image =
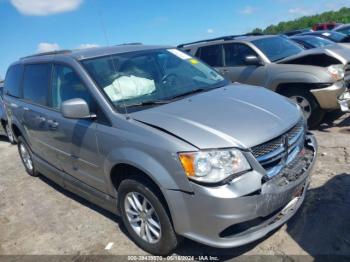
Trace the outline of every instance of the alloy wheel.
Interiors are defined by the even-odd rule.
[[[29,152],[25,145],[22,142],[19,147],[20,149],[20,154],[26,168],[31,171],[33,170],[33,165],[30,153]]]
[[[126,195],[124,203],[125,212],[129,223],[132,228],[137,235],[142,239],[147,242],[153,244],[158,242],[161,238],[161,227],[159,218],[155,210],[152,205],[146,197],[139,193],[135,192],[131,192]]]
[[[299,96],[293,96],[289,98],[291,99],[297,103],[301,108],[306,119],[309,119],[312,113],[312,108],[310,103],[305,97]]]
[[[6,125],[5,127],[7,136],[10,142],[13,143],[14,143],[14,137],[12,131],[9,126],[10,125]]]

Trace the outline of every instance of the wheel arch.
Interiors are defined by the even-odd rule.
[[[128,179],[132,179],[144,184],[151,188],[153,193],[155,193],[164,206],[172,223],[172,217],[168,202],[161,188],[155,180],[149,175],[142,170],[132,165],[124,163],[119,163],[114,166],[111,170],[110,175],[110,179],[116,191],[118,191],[119,186],[124,180]]]

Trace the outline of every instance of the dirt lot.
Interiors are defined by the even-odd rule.
[[[0,255],[6,255],[45,254],[50,255],[85,255],[89,254],[100,255],[141,255],[146,254],[130,241],[119,224],[119,219],[112,214],[86,202],[82,199],[58,187],[43,177],[33,178],[26,175],[19,158],[16,146],[11,146],[3,136],[0,140],[0,157],[1,161],[0,176]],[[319,143],[319,151],[318,162],[312,177],[312,182],[304,205],[294,218],[277,231],[264,239],[243,247],[223,250],[211,248],[186,240],[181,248],[176,251],[178,255],[211,255],[229,259],[244,255],[282,255],[280,256],[307,255],[314,257],[321,255],[350,255],[350,114],[344,115],[334,113],[327,116],[325,123],[315,133]],[[110,242],[114,243],[109,250],[104,249]]]

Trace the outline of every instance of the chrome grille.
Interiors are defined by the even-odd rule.
[[[281,152],[284,150],[283,145],[283,136],[286,135],[288,136],[289,146],[291,146],[296,143],[301,134],[303,134],[304,128],[304,120],[302,119],[290,130],[286,133],[270,141],[260,145],[251,148],[251,150],[253,154],[258,160],[263,157],[272,153],[276,152],[277,155],[279,150],[279,148]]]

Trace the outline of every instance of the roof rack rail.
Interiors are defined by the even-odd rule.
[[[34,57],[37,57],[50,55],[65,54],[71,53],[71,50],[56,50],[58,51],[54,51],[39,53],[27,56],[21,58],[21,60]]]
[[[181,44],[176,47],[181,48],[182,48],[185,46],[191,45],[194,44],[210,42],[222,40],[222,41],[226,41],[233,40],[240,37],[257,36],[265,35],[262,33],[248,33],[246,34],[236,35],[232,35],[215,38],[203,40],[187,43]]]

